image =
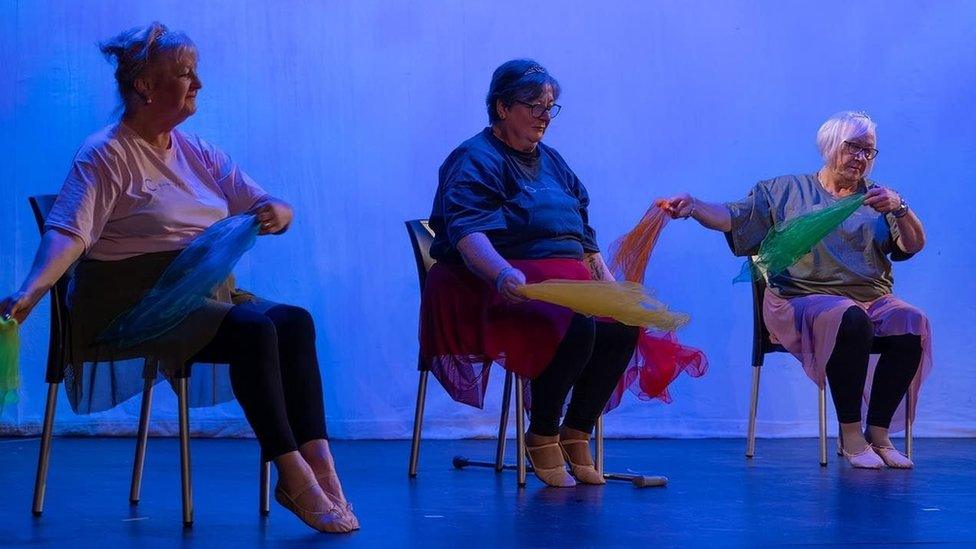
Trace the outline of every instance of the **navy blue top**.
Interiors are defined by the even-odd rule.
[[[438,261],[461,262],[456,246],[467,235],[477,232],[485,233],[496,250],[507,259],[582,258],[584,254],[599,252],[594,233],[588,222],[589,197],[584,186],[555,149],[540,143],[532,153],[524,153],[511,148],[493,135],[489,127],[458,146],[440,167],[438,188],[435,195],[429,222],[435,236],[431,249],[431,256]]]

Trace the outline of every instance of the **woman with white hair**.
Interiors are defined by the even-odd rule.
[[[69,299],[70,341],[62,359],[69,399],[77,412],[106,410],[140,392],[142,368],[130,363],[133,357],[142,357],[147,371],[170,374],[193,362],[229,364],[229,383],[258,439],[264,459],[275,463],[278,471],[277,500],[314,529],[331,532],[348,532],[360,526],[343,494],[327,439],[321,382],[311,314],[299,307],[268,302],[234,289],[229,280],[215,290],[214,295],[179,324],[147,342],[126,349],[99,341],[99,334],[116,318],[140,301],[184,247],[213,224],[233,214],[256,213],[262,235],[284,233],[293,218],[291,206],[267,193],[221,150],[176,127],[196,112],[196,97],[202,85],[197,73],[197,49],[187,36],[155,23],[121,33],[100,46],[103,53],[116,64],[115,78],[123,104],[122,119],[89,137],[79,150],[45,224],[43,237],[33,266],[20,291],[0,301],[0,315],[23,322],[35,305],[76,261]],[[213,404],[229,398],[195,399],[194,404]],[[198,363],[192,370],[195,385],[205,367]],[[212,394],[198,386],[195,395]]]
[[[843,453],[854,467],[875,469],[883,467],[911,468],[914,464],[892,446],[888,431],[897,408],[909,390],[916,392],[931,363],[929,322],[923,312],[892,295],[891,260],[906,260],[923,248],[925,239],[922,223],[899,194],[866,178],[877,155],[875,123],[864,113],[846,111],[834,115],[821,126],[816,139],[825,164],[815,173],[783,176],[759,182],[743,200],[727,203],[708,203],[684,193],[667,200],[666,210],[675,218],[693,218],[706,228],[724,232],[735,256],[754,256],[769,230],[803,214],[822,209],[851,194],[864,193],[864,205],[785,271],[769,278],[763,306],[764,319],[772,338],[800,360],[808,376],[822,386],[826,376],[840,424]],[[871,386],[866,419],[867,429],[862,432],[862,401],[872,349],[880,354]]]

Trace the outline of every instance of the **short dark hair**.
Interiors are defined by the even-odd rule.
[[[558,99],[561,89],[557,80],[551,76],[545,68],[532,59],[515,59],[505,62],[494,71],[486,99],[486,104],[490,123],[494,124],[500,120],[497,111],[496,104],[499,99],[507,107],[518,101],[530,102],[541,96],[546,87],[551,87],[554,99]]]

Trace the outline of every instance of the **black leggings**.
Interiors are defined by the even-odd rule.
[[[264,460],[270,460],[297,449],[299,445],[312,440],[327,438],[321,382],[316,353],[314,324],[310,314],[304,309],[288,305],[276,305],[263,314],[247,307],[235,306],[226,315],[215,336],[191,361],[229,363],[232,388],[260,444]]]
[[[559,421],[566,398],[572,388],[572,395],[563,424],[567,427],[585,432],[592,432],[597,418],[602,412],[620,377],[625,370],[634,351],[639,332],[637,328],[616,323],[596,322],[591,318],[576,314],[572,319],[566,333],[549,365],[541,375],[531,381],[531,416],[529,432],[544,436],[558,435]]]
[[[826,365],[826,372],[838,419],[842,423],[852,423],[861,421],[861,401],[867,375],[869,355],[873,351],[881,354],[875,371],[867,415],[867,425],[887,429],[900,402],[907,392],[919,366],[922,352],[920,336],[912,334],[879,337],[873,335],[873,325],[869,316],[860,307],[852,306],[843,315],[835,346]]]

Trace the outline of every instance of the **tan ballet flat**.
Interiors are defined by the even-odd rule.
[[[526,454],[533,467],[533,471],[536,477],[547,485],[554,487],[572,487],[576,485],[575,481],[566,470],[565,463],[552,467],[543,469],[536,466],[532,458],[532,452],[552,447],[559,448],[559,442],[554,442],[535,446],[526,445]]]
[[[569,463],[572,474],[578,481],[585,484],[598,485],[606,484],[606,479],[596,470],[594,465],[587,465],[574,463],[565,447],[569,445],[578,444],[584,444],[588,447],[588,439],[578,439],[568,438],[559,440],[559,445],[565,460]]]
[[[333,500],[348,520],[349,524],[353,530],[358,530],[360,526],[358,519],[353,512],[353,507],[351,503],[328,491],[320,481],[319,485],[329,498]],[[315,477],[317,482],[321,479],[336,477],[335,471],[318,475]]]
[[[319,487],[317,482],[310,484],[293,495],[288,495],[280,485],[276,486],[274,495],[277,502],[294,514],[308,526],[320,532],[337,533],[348,533],[355,529],[339,507],[335,506],[327,512],[318,512],[305,509],[298,504],[296,500],[303,494],[314,487]]]

